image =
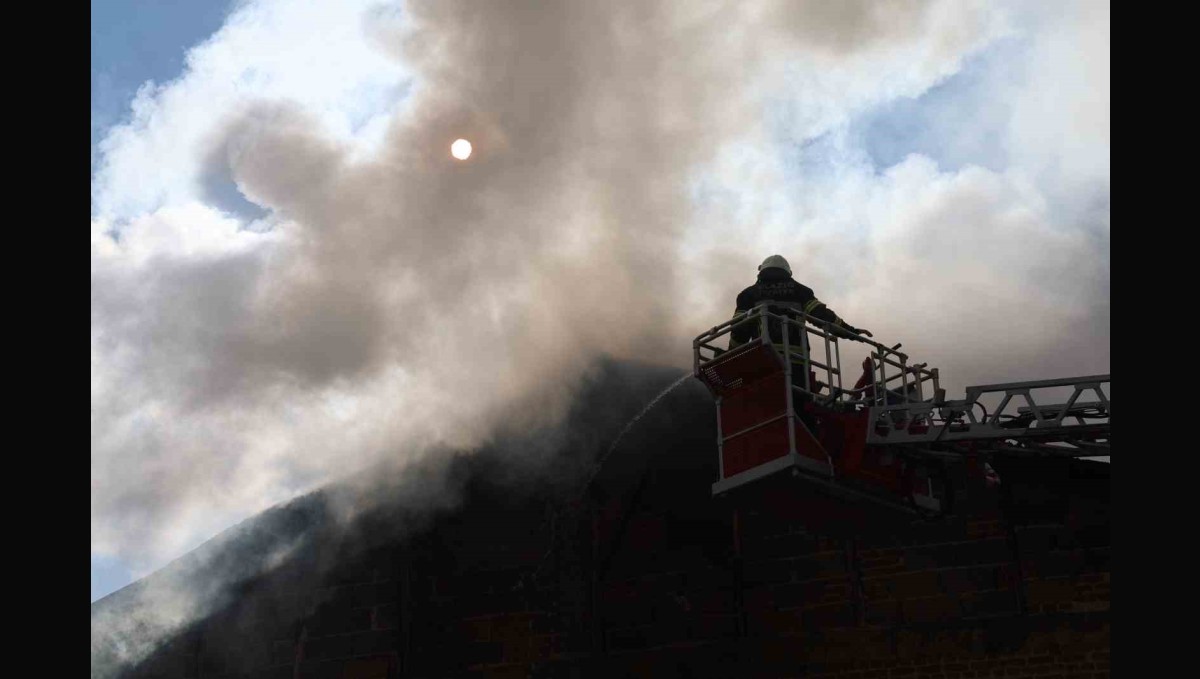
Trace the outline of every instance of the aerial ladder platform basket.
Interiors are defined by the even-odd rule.
[[[1110,376],[1104,375],[967,387],[965,399],[946,400],[937,369],[911,362],[905,353],[839,327],[834,327],[786,303],[766,301],[697,337],[693,342],[694,376],[707,386],[717,403],[718,477],[711,490],[714,496],[738,493],[768,479],[797,478],[811,488],[852,503],[868,502],[901,512],[926,515],[947,513],[966,488],[983,488],[995,479],[986,463],[995,455],[1078,457],[1109,455],[1110,401],[1104,390]],[[839,338],[863,342],[870,348],[863,374],[854,388],[844,388]],[[753,340],[727,350],[716,345],[744,324],[753,328]],[[1035,399],[1050,390],[1063,392],[1072,390],[1064,403],[1040,406]],[[994,411],[988,412],[980,397],[994,394],[1002,399]],[[1084,394],[1094,394],[1096,400],[1080,400]],[[1012,408],[1022,398],[1026,406]]]

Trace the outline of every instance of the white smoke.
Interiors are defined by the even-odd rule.
[[[470,449],[500,434],[560,418],[583,371],[600,355],[688,366],[691,337],[727,317],[762,256],[784,253],[801,279],[842,316],[941,368],[951,390],[976,382],[1108,371],[1108,3],[1065,3],[1053,14],[1039,5],[972,2],[570,2],[432,0],[393,6],[376,2],[252,0],[242,3],[219,32],[191,52],[178,80],[141,89],[128,121],[107,131],[92,188],[92,549],[146,569],[179,554],[233,522],[348,471],[383,460],[409,460],[436,445]],[[849,130],[860,116],[943,85],[998,43],[1011,45],[1019,61],[986,73],[986,117],[999,123],[1002,165],[946,167],[921,154],[879,169]],[[449,144],[462,136],[475,146],[467,163],[450,159]]]

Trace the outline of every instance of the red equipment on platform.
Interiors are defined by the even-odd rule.
[[[790,305],[769,300],[694,339],[694,375],[708,387],[718,403],[718,478],[711,488],[714,495],[726,495],[767,478],[795,476],[840,498],[867,499],[897,509],[929,513],[949,512],[950,499],[959,502],[961,490],[994,488],[999,480],[985,463],[994,456],[1084,457],[1110,455],[1110,402],[1103,385],[1110,382],[1108,374],[966,387],[966,398],[948,401],[939,385],[938,370],[911,363],[898,346],[888,347],[842,328],[836,329]],[[848,337],[869,346],[863,375],[853,389],[843,389],[838,339]],[[749,323],[755,340],[727,351],[716,346],[716,340]],[[1065,403],[1039,404],[1044,396],[1068,394]],[[989,409],[981,399],[985,394],[1001,399]],[[1079,400],[1087,392],[1095,393],[1096,401]],[[824,347],[816,358],[810,344]],[[1009,408],[1020,398],[1027,406]]]
[[[717,398],[719,438],[719,479],[713,486],[713,495],[722,495],[752,482],[784,473],[800,476],[840,495],[880,502],[905,510],[941,510],[941,503],[933,491],[934,469],[866,444],[872,416],[868,409],[836,397],[856,393],[840,391],[840,372],[829,349],[836,340],[825,328],[805,326],[805,330],[826,341],[826,364],[808,357],[808,342],[796,347],[772,345],[763,331],[757,339],[729,351],[714,350],[712,359],[701,360],[700,348],[712,349],[710,336],[730,331],[739,318],[697,339],[696,375]],[[765,322],[802,322],[772,313],[764,304],[739,319],[745,323]],[[817,382],[816,371],[804,370],[805,363],[824,370],[827,382]],[[793,374],[808,372],[808,380],[793,380]],[[936,373],[925,371],[928,377],[936,380]]]

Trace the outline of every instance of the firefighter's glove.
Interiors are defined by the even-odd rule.
[[[873,337],[873,334],[869,331],[865,329],[859,328],[854,328],[854,332],[867,337]]]

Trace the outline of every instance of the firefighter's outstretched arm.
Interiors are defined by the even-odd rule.
[[[804,311],[812,316],[824,321],[830,324],[834,333],[844,338],[857,339],[848,333],[854,333],[868,337],[874,336],[868,330],[854,327],[843,320],[823,303],[815,297],[804,306]],[[848,331],[846,334],[838,330]]]

